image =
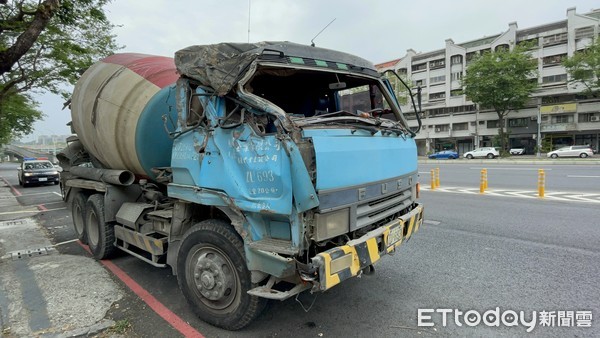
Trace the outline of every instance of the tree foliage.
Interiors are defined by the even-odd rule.
[[[4,99],[0,101],[0,144],[5,144],[9,143],[14,139],[24,136],[32,132],[33,124],[34,122],[42,117],[42,113],[36,109],[37,105],[27,94],[21,94],[17,93],[8,96]]]
[[[585,92],[589,95],[595,97],[599,97],[600,87],[600,38],[597,37],[593,43],[583,50],[577,52],[571,57],[562,62],[570,76],[569,82],[572,83],[582,84],[585,88]]]
[[[16,101],[21,100],[22,104],[31,104],[31,110],[36,108],[29,96],[21,94],[32,91],[47,91],[61,95],[66,99],[69,95],[68,86],[75,84],[81,73],[97,60],[109,55],[118,48],[111,30],[115,27],[107,19],[103,8],[110,0],[10,0],[0,2],[0,102],[11,100]],[[3,109],[0,114],[7,114],[7,110]],[[22,126],[14,125],[16,131]],[[30,109],[22,109],[19,111],[26,112]],[[21,122],[29,121],[25,118]]]
[[[522,109],[532,93],[537,87],[537,60],[531,57],[528,46],[515,46],[512,50],[506,49],[500,49],[494,52],[486,52],[476,57],[469,65],[462,82],[466,96],[475,103],[485,109],[492,109],[497,113],[499,121],[499,132],[502,150],[506,151],[506,139],[504,129],[504,121],[509,112]]]

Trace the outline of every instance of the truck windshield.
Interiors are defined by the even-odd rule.
[[[261,66],[255,73],[253,77],[245,86],[246,91],[263,98],[278,106],[294,120],[305,119],[315,120],[314,117],[340,116],[375,117],[397,121],[405,128],[404,121],[399,110],[384,89],[383,84],[379,79],[355,74],[339,73],[309,69],[301,69]]]

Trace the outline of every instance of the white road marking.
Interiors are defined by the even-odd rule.
[[[17,197],[37,196],[36,195],[56,194],[62,197],[60,194],[61,193],[53,192],[41,192],[37,193],[33,193],[23,194]]]
[[[555,192],[545,192],[545,199],[555,201],[575,202],[600,203],[600,194],[573,192]],[[486,190],[482,195],[501,197],[511,197],[533,199],[540,199],[538,195],[538,191],[528,190],[516,190],[494,189]],[[450,193],[465,194],[479,194],[479,188],[451,187],[446,187],[444,188],[439,188],[432,190],[434,191]],[[429,187],[421,187],[421,190],[426,191],[432,191]]]
[[[505,168],[499,167],[501,168],[495,167],[471,167],[470,170],[480,170],[484,169],[491,170],[514,170],[533,171],[537,171],[540,169],[536,168]],[[548,169],[544,169],[544,171],[551,171],[552,169],[550,168]]]
[[[39,209],[31,210],[24,210],[16,211],[0,212],[0,215],[20,214],[38,213],[51,211],[62,210],[66,209],[66,207],[61,207],[63,208],[55,208],[44,210],[37,210]]]
[[[588,176],[584,175],[567,175],[567,177],[572,178],[600,178],[600,176],[596,176],[592,175]]]
[[[432,220],[424,220],[423,223],[428,224],[434,225],[438,225],[442,223],[441,222]]]
[[[61,194],[57,192],[52,192],[55,194],[62,198],[62,195]]]

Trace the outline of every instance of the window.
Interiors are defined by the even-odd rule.
[[[466,54],[466,63],[468,64],[473,61],[476,56],[480,54],[479,53],[478,51],[474,52],[471,52]]]
[[[401,68],[397,70],[398,75],[406,75],[407,73],[407,68]]]
[[[433,100],[446,98],[445,97],[445,92],[440,92],[436,93],[433,93],[429,94],[429,100]]]
[[[551,66],[558,65],[562,62],[563,58],[564,60],[567,56],[566,52],[565,54],[562,54],[544,57],[543,60],[543,66],[546,67]]]
[[[452,127],[454,131],[468,130],[468,123],[466,122],[462,123],[453,123]]]
[[[445,124],[441,125],[437,125],[435,126],[435,130],[436,132],[440,132],[449,131],[450,129],[450,125],[448,124]]]
[[[464,93],[462,93],[462,89],[454,89],[456,90],[451,90],[450,95],[452,97],[460,96]]]
[[[542,83],[546,84],[551,83],[566,82],[567,80],[567,74],[560,74],[556,75],[546,76],[542,78]]]
[[[563,114],[559,115],[553,115],[551,118],[551,123],[572,123],[574,120],[574,115],[572,114]]]
[[[437,59],[439,60],[434,60],[429,62],[429,65],[430,69],[434,69],[441,68],[445,67],[445,59]]]
[[[509,45],[507,44],[503,44],[499,45],[495,47],[495,51],[508,50],[509,50]]]
[[[430,84],[440,83],[445,82],[446,78],[445,79],[445,75],[443,75],[441,76],[431,77],[430,80]]]
[[[490,129],[495,128],[499,128],[499,120],[488,120],[487,123],[487,128]]]
[[[593,38],[594,34],[594,27],[592,26],[587,26],[589,27],[576,28],[575,31],[575,40],[577,41],[586,38]]]
[[[413,81],[414,85],[416,86],[420,86],[422,87],[426,85],[426,80],[424,79],[420,79],[422,80],[417,80]]]
[[[426,70],[427,64],[425,63],[421,63],[423,64],[418,64],[412,65],[412,72],[415,72],[419,71]]]
[[[457,81],[462,79],[463,75],[463,73],[461,72],[453,72],[455,73],[451,73],[451,80],[453,81]]]
[[[515,118],[513,119],[509,119],[508,122],[509,127],[515,128],[516,127],[527,127],[529,123],[530,118]]]
[[[527,45],[530,49],[534,49],[539,47],[539,38],[532,38],[534,39],[520,40],[518,43],[517,41],[517,45]]]
[[[580,113],[578,118],[578,122],[582,123],[593,122],[600,122],[600,113]]]
[[[543,42],[544,46],[547,46],[559,44],[566,43],[567,39],[567,33],[565,32],[566,33],[562,33],[546,36],[543,38]]]
[[[452,65],[457,64],[462,64],[463,56],[461,55],[455,55],[451,57],[451,63]]]

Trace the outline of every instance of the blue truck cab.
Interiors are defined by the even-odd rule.
[[[197,205],[217,207],[242,241],[244,266],[237,272],[237,278],[246,279],[241,285],[242,297],[284,300],[310,288],[312,292],[324,291],[347,279],[373,269],[372,265],[383,256],[394,251],[418,230],[423,221],[423,206],[417,202],[417,151],[413,133],[409,129],[392,92],[371,63],[361,58],[330,50],[284,42],[275,43],[199,46],[190,47],[176,53],[175,62],[182,76],[177,85],[178,115],[171,162],[172,181],[168,186],[168,195],[181,201],[182,206]],[[201,277],[180,277],[187,299],[215,294],[215,302],[221,302],[215,281],[224,274],[223,269],[202,268],[227,262],[226,254],[211,250],[201,253],[189,249],[183,238],[177,248],[191,251],[172,255],[172,265],[179,276],[195,274]]]

